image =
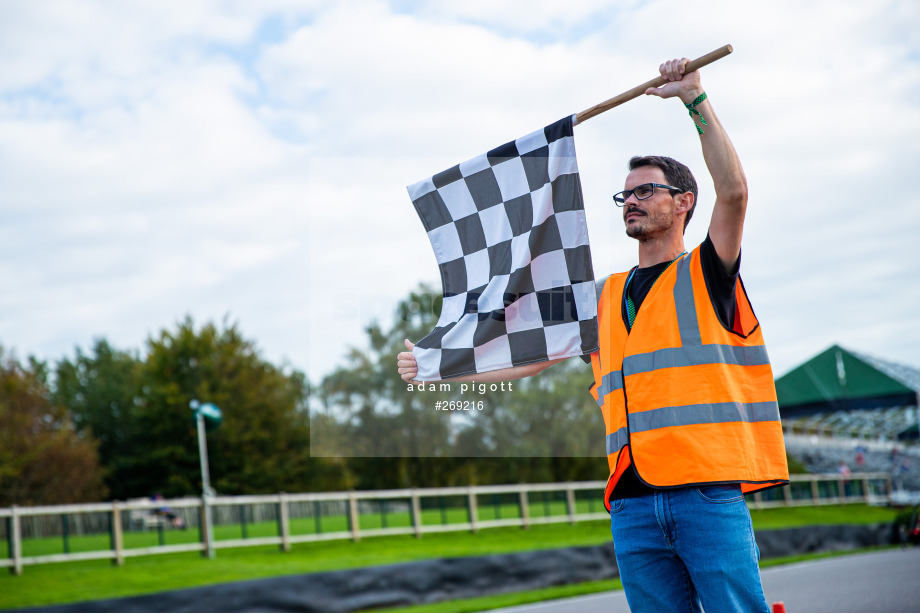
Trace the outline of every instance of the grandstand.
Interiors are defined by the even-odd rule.
[[[917,405],[910,406],[881,407],[859,410],[842,410],[823,412],[791,418],[783,418],[784,431],[790,434],[812,434],[831,437],[849,437],[871,441],[892,442],[917,440]]]
[[[895,490],[920,491],[920,443],[918,437],[920,386],[920,369],[881,359],[834,345],[776,380],[776,385],[787,450],[813,473],[836,473],[842,461],[853,471],[889,471]]]

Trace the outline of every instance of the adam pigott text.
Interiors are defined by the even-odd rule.
[[[513,382],[505,382],[488,384],[484,383],[478,383],[474,382],[459,384],[459,391],[462,395],[468,392],[472,393],[485,394],[486,392],[507,391],[513,391]],[[408,384],[407,389],[408,392],[452,392],[451,384],[446,382],[438,382],[436,383],[421,383],[416,385]]]

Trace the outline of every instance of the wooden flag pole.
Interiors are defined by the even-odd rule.
[[[667,82],[663,77],[659,76],[643,84],[635,87],[621,94],[581,112],[576,115],[576,125],[582,122],[628,101],[643,95],[648,88],[662,86]],[[733,50],[731,45],[726,45],[689,62],[686,67],[686,72],[692,72],[730,54]]]

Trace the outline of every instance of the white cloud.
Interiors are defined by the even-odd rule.
[[[372,317],[388,321],[397,300],[420,281],[439,282],[434,258],[404,186],[647,80],[666,57],[699,55],[729,42],[736,52],[704,71],[704,83],[745,164],[752,196],[746,228],[743,273],[780,373],[834,342],[917,365],[919,269],[913,263],[920,209],[912,177],[920,149],[920,41],[916,30],[920,9],[913,2],[678,2],[495,3],[273,2],[86,2],[4,3],[0,9],[0,270],[0,343],[53,360],[100,335],[121,346],[140,347],[144,336],[184,316],[220,320],[228,312],[274,361],[284,356],[316,378],[334,366],[348,345],[363,345],[363,328]],[[636,153],[663,153],[687,161],[702,184],[700,209],[687,234],[688,245],[702,241],[714,193],[688,115],[675,102],[641,98],[575,128],[597,274],[630,267],[636,256],[609,195],[621,188],[627,158]]]

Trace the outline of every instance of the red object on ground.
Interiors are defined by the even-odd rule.
[[[775,613],[785,613],[786,611],[785,607],[784,602],[774,602],[772,605],[772,612]]]

